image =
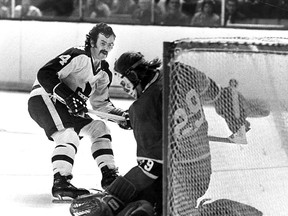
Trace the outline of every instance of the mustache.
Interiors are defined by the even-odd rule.
[[[108,51],[104,50],[101,50],[100,53],[101,55],[101,53],[105,55],[108,55]]]

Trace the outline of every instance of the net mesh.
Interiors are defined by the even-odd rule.
[[[248,189],[239,196],[240,192],[231,190],[231,182],[218,189],[213,175],[226,172],[217,179],[223,178],[232,180],[229,172],[243,170],[258,170],[276,167],[287,167],[287,144],[288,139],[287,116],[288,100],[287,95],[288,89],[287,56],[288,52],[287,39],[281,38],[227,38],[205,39],[186,39],[164,44],[164,85],[166,89],[164,93],[167,126],[164,133],[164,159],[165,173],[164,183],[166,198],[164,202],[164,211],[166,215],[196,215],[195,209],[200,200],[206,195],[219,198],[228,197],[245,202],[253,197],[253,191]],[[232,114],[235,118],[240,118],[240,112],[245,113],[244,119],[251,122],[251,131],[246,134],[249,129],[246,121],[240,122],[237,132],[241,130],[250,147],[244,148],[219,145],[211,147],[211,133],[218,137],[216,143],[228,142],[227,137],[234,133],[232,122],[238,122],[230,119]],[[211,87],[210,78],[225,90],[221,94]],[[231,90],[228,84],[231,79],[236,80],[239,85]],[[257,124],[268,126],[269,130],[258,130],[253,126]],[[267,147],[260,144],[271,142],[276,144]],[[265,155],[265,151],[275,151],[269,155],[269,161]],[[240,183],[247,181],[246,176],[241,176]],[[242,151],[241,158],[238,151]]]

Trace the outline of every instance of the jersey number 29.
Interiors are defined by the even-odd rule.
[[[180,106],[183,106],[179,108],[174,112],[174,116],[175,128],[174,127],[176,137],[182,136],[186,136],[194,134],[197,131],[204,121],[204,115],[202,107],[199,96],[195,90],[193,89],[192,89],[186,93],[185,102]]]

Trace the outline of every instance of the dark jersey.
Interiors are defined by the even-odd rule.
[[[104,60],[102,60],[98,68],[94,68],[91,57],[84,49],[79,47],[80,48],[71,48],[50,61],[39,70],[33,89],[30,95],[32,97],[38,95],[49,95],[53,98],[53,88],[60,82],[65,83],[68,87],[74,91],[79,89],[88,97],[93,108],[101,111],[108,112],[115,108],[109,99],[109,93],[108,89],[111,83],[112,78],[112,74],[109,68],[109,64]]]
[[[191,199],[196,200],[204,194],[208,187],[210,181],[211,169],[211,161],[208,134],[208,124],[205,117],[202,104],[203,101],[213,101],[219,93],[217,86],[203,73],[190,66],[178,63],[171,66],[172,71],[171,74],[172,77],[171,81],[175,89],[171,90],[176,97],[168,97],[172,100],[173,107],[169,114],[171,118],[175,120],[171,128],[172,132],[169,147],[173,146],[178,146],[180,150],[181,160],[193,167],[194,175],[188,177],[189,187],[192,191]],[[130,106],[129,111],[130,119],[137,145],[137,154],[138,166],[130,170],[125,176],[128,180],[134,184],[137,190],[141,192],[140,198],[148,200],[152,203],[156,203],[157,212],[161,212],[162,200],[162,166],[163,162],[162,153],[163,146],[162,130],[163,126],[162,115],[162,91],[163,87],[161,73],[157,80],[148,87],[134,103]]]
[[[173,133],[172,142],[179,143],[189,140],[190,148],[185,149],[187,154],[182,154],[188,156],[187,160],[197,161],[210,158],[210,150],[208,136],[208,124],[205,117],[202,104],[205,102],[210,102],[216,99],[220,93],[218,86],[208,77],[203,73],[192,67],[180,63],[176,63],[171,66],[172,71],[171,76],[171,80],[172,84],[175,88],[171,91],[176,98],[171,97],[171,102],[174,106],[172,109],[171,117],[175,120],[172,126]],[[145,174],[150,177],[156,179],[162,171],[159,167],[163,162],[162,157],[162,94],[162,75],[160,74],[159,78],[130,106],[129,113],[135,139],[137,143],[137,158],[140,165]]]
[[[134,134],[137,144],[137,156],[141,158],[149,158],[157,160],[162,160],[162,97],[162,76],[157,81],[150,86],[129,108],[129,114]]]

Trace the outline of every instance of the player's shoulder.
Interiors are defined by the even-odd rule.
[[[110,77],[111,76],[112,78],[112,73],[109,68],[109,63],[105,60],[101,60],[101,64],[100,68],[101,70],[106,72],[109,76]]]
[[[89,57],[88,53],[85,51],[84,47],[72,47],[68,49],[63,52],[62,55],[64,54],[66,55],[70,55],[72,57],[76,57],[82,55],[88,57]]]
[[[109,63],[105,60],[101,60],[101,69],[105,71],[110,71],[109,67]]]
[[[70,60],[66,62],[70,62],[72,61],[77,63],[78,64],[83,64],[85,65],[91,61],[90,56],[84,49],[85,48],[79,47],[73,47],[66,50],[57,57],[62,58],[68,59]]]

